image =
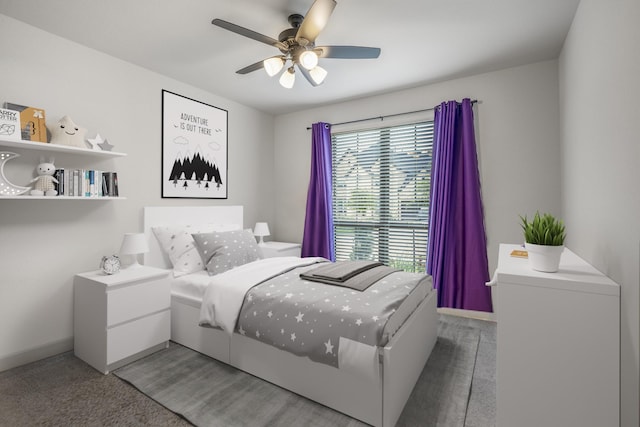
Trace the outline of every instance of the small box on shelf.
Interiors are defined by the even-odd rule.
[[[22,140],[47,143],[47,133],[45,115],[44,109],[16,104],[6,102],[2,105],[6,109],[19,112],[20,114],[20,131]]]

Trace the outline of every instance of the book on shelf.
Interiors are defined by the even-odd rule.
[[[111,197],[119,197],[119,193],[117,173],[115,172],[103,172],[102,176],[103,178],[102,188],[103,190],[103,195]]]
[[[14,140],[19,141],[21,138],[21,131],[20,112],[15,110],[6,109],[0,108],[0,138],[8,140]]]
[[[57,191],[58,195],[64,195],[65,189],[65,180],[64,176],[65,174],[65,170],[60,168],[58,168],[54,173],[54,177],[58,182],[59,183],[54,183],[54,189]]]
[[[73,190],[73,196],[78,197],[80,197],[80,170],[74,168],[73,173],[73,182],[72,186]]]
[[[98,170],[74,169],[57,168],[53,177],[59,181],[56,187],[59,196],[91,198],[108,197],[118,197],[117,173],[113,172],[106,172]]]

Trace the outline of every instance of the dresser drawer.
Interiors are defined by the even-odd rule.
[[[157,312],[166,309],[170,307],[170,287],[168,278],[162,277],[151,280],[147,280],[124,287],[113,288],[107,291],[107,327],[113,326],[148,314]]]
[[[113,363],[156,345],[169,340],[170,338],[170,309],[162,312],[138,319],[134,321],[117,326],[107,330],[107,365]]]

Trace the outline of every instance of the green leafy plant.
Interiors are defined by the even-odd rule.
[[[565,228],[562,220],[558,220],[550,214],[546,213],[542,215],[537,212],[531,222],[528,221],[526,216],[520,216],[522,230],[523,228],[526,243],[550,246],[562,246],[566,237]]]

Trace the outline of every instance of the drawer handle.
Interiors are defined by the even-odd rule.
[[[498,271],[497,268],[494,272],[493,276],[490,281],[485,283],[485,286],[490,286],[488,287],[495,286],[498,284],[497,281],[497,275]]]

